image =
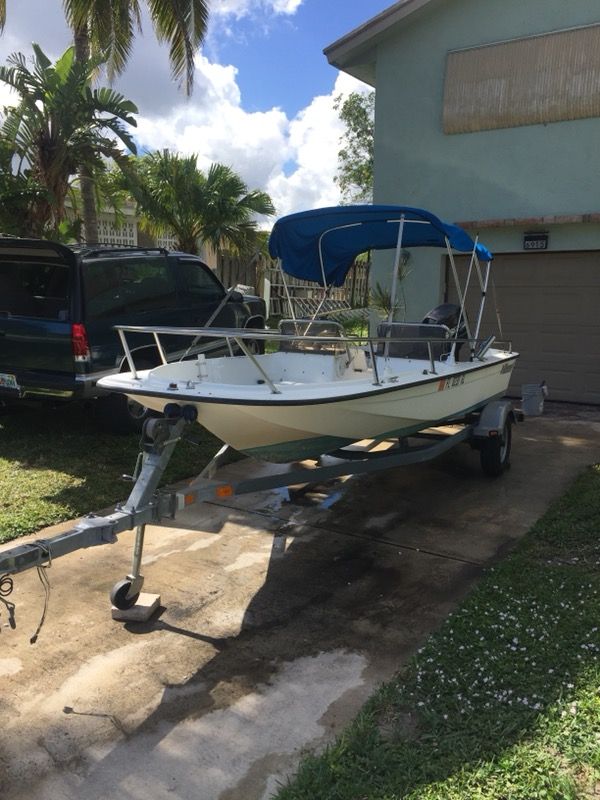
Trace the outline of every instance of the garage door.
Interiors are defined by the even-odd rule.
[[[514,396],[520,396],[521,384],[547,381],[551,399],[600,405],[600,253],[596,252],[497,255],[492,266],[496,291],[495,296],[490,284],[481,335],[497,332],[495,302],[496,298],[503,330],[503,338],[511,340],[520,357],[515,368],[509,391]],[[448,299],[457,302],[449,267],[447,273]],[[468,306],[470,321],[474,320],[476,306],[474,293]],[[463,282],[469,259],[457,259]]]

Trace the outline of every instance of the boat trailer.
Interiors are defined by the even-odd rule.
[[[115,584],[110,593],[112,604],[119,610],[131,609],[138,599],[144,580],[141,570],[146,525],[174,518],[178,512],[193,504],[278,488],[327,481],[344,476],[363,474],[394,467],[425,462],[435,458],[461,442],[468,442],[480,452],[482,470],[490,476],[499,476],[509,465],[512,423],[523,418],[508,399],[492,401],[465,419],[445,421],[444,425],[454,427],[450,434],[435,427],[401,440],[385,451],[372,451],[355,445],[328,454],[327,462],[311,466],[295,466],[290,470],[232,481],[215,480],[216,469],[228,458],[230,448],[225,444],[194,481],[182,489],[158,489],[162,476],[176,445],[195,423],[196,411],[192,406],[171,406],[164,417],[147,419],[141,438],[141,449],[133,476],[123,476],[135,483],[126,502],[106,516],[88,514],[67,531],[50,538],[42,538],[0,551],[0,597],[11,612],[11,605],[6,599],[12,588],[12,575],[34,567],[41,568],[50,564],[56,558],[86,547],[115,542],[119,533],[136,529],[131,573]]]

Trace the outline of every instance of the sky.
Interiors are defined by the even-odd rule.
[[[322,49],[392,4],[392,0],[209,0],[210,19],[207,37],[195,60],[194,92],[189,99],[171,78],[167,48],[156,43],[149,18],[143,18],[143,34],[138,36],[127,70],[113,85],[139,107],[138,124],[134,136],[139,152],[163,149],[197,155],[199,167],[205,170],[213,161],[227,164],[240,174],[250,188],[269,192],[279,215],[339,203],[339,193],[334,180],[343,127],[334,108],[334,98],[352,91],[367,91],[371,88],[329,66]],[[64,22],[61,0],[7,0],[7,23],[0,40],[0,64],[15,50],[31,55],[31,42],[37,42],[50,58],[57,58],[70,43],[70,34]],[[0,107],[10,101],[5,86],[0,83]]]

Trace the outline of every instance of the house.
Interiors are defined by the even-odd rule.
[[[375,202],[425,207],[444,219],[462,224],[494,253],[494,288],[488,294],[487,329],[496,328],[496,300],[502,319],[502,338],[511,340],[521,355],[511,388],[518,394],[521,384],[547,380],[552,399],[600,404],[600,6],[594,0],[402,0],[324,49],[330,63],[376,88],[375,135]],[[404,288],[408,319],[417,319],[450,294],[447,262],[431,251],[412,251]],[[389,262],[379,256],[374,267],[375,280],[382,280],[389,271]]]
[[[141,228],[135,203],[131,201],[125,201],[120,208],[120,213],[118,218],[114,211],[107,208],[101,209],[98,215],[98,221],[99,243],[129,246],[160,247],[169,250],[177,249],[176,236],[168,234],[157,237],[153,237]],[[217,268],[217,254],[208,246],[202,246],[200,256],[213,270]]]

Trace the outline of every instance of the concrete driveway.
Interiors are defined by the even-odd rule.
[[[354,715],[377,685],[393,675],[462,599],[489,563],[503,555],[543,512],[582,467],[600,458],[600,413],[558,416],[527,420],[514,434],[512,469],[498,480],[486,479],[479,470],[477,454],[462,446],[429,465],[397,469],[314,489],[286,503],[280,493],[245,496],[226,505],[208,504],[181,514],[176,521],[148,529],[144,571],[147,590],[161,592],[162,609],[148,624],[125,624],[112,621],[106,593],[129,569],[132,534],[123,534],[118,543],[76,553],[56,561],[49,571],[52,589],[46,622],[35,645],[28,644],[43,608],[43,589],[34,570],[15,577],[17,628],[11,631],[2,608],[0,643],[0,791],[12,800],[145,799],[251,800],[269,797],[295,769],[303,752],[325,745]],[[254,469],[246,461],[228,469]]]

